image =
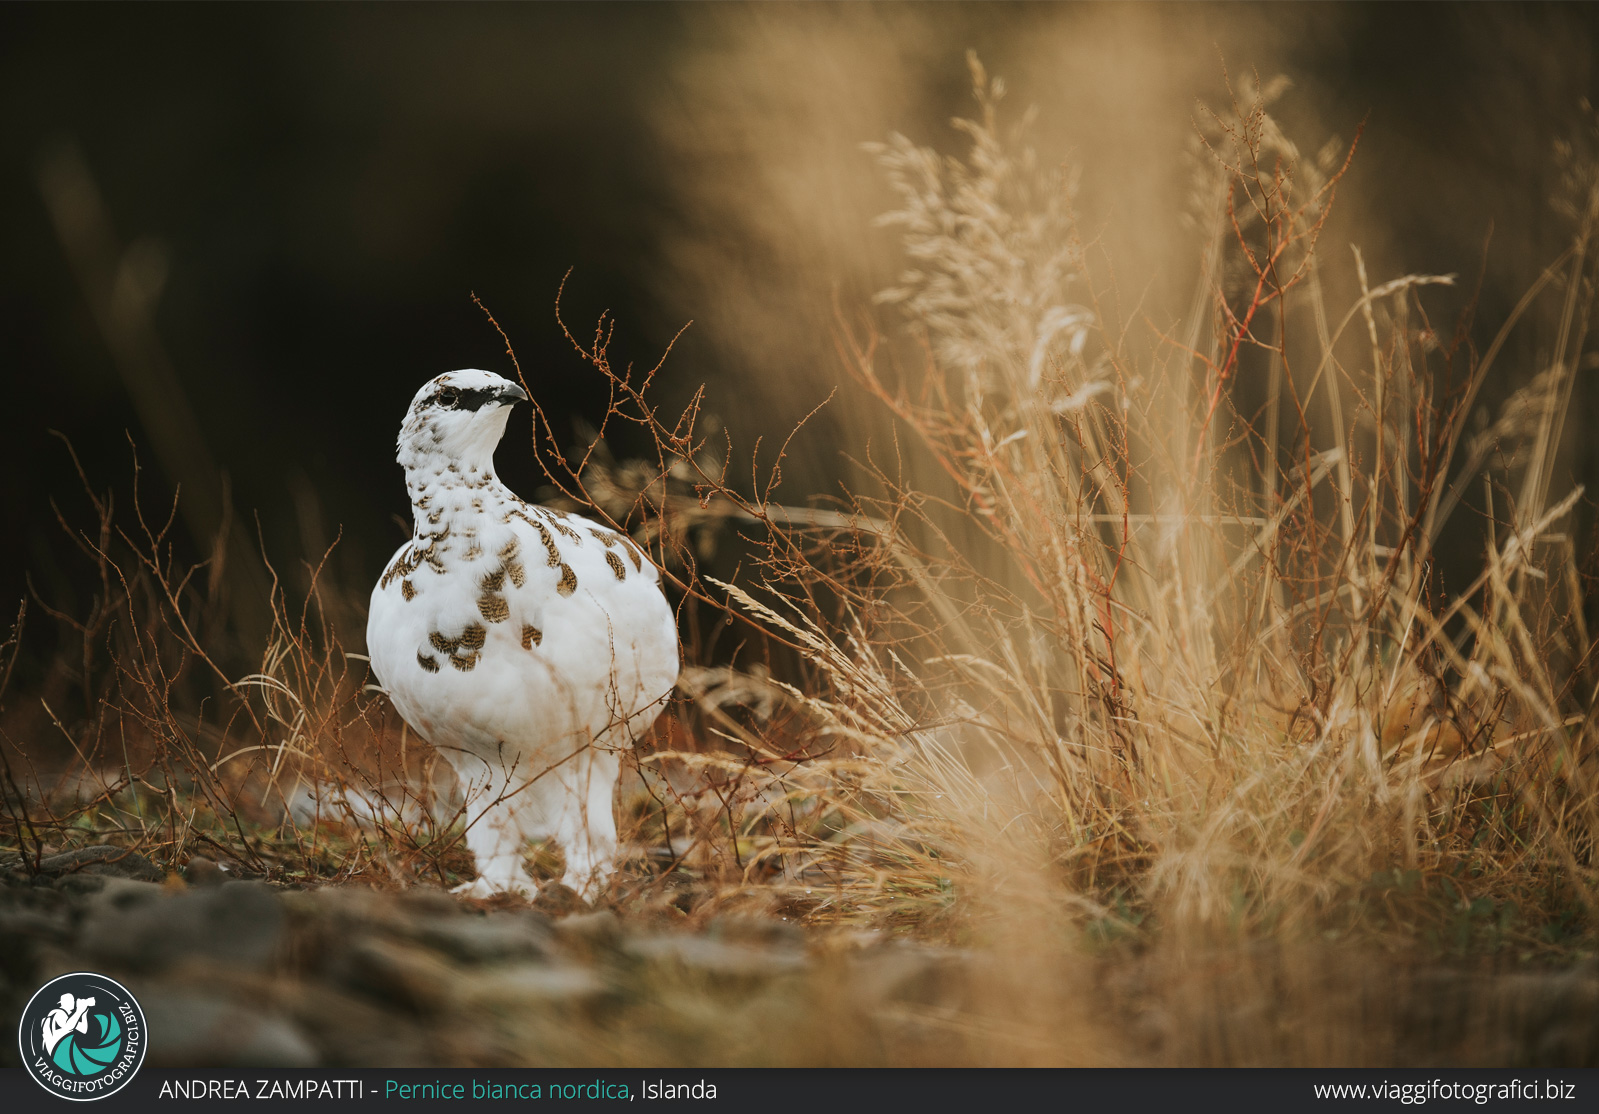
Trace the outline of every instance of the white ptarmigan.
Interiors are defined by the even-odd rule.
[[[675,616],[659,585],[659,571],[629,538],[588,519],[528,504],[502,484],[492,459],[514,403],[529,398],[520,386],[486,370],[467,369],[439,375],[417,392],[401,427],[397,447],[413,509],[414,535],[394,556],[372,593],[366,637],[372,669],[405,721],[453,764],[466,796],[466,843],[476,859],[477,880],[460,889],[475,896],[535,889],[522,861],[526,838],[553,838],[565,853],[564,883],[587,895],[614,869],[617,841],[613,802],[623,749],[653,722],[671,692],[680,668]]]

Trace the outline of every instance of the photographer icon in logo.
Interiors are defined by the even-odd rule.
[[[19,1046],[25,1070],[44,1088],[61,1097],[81,1101],[102,1098],[121,1089],[133,1078],[143,1061],[148,1041],[143,1011],[126,987],[100,974],[79,972],[55,978],[38,990],[23,1011],[19,1026]]]

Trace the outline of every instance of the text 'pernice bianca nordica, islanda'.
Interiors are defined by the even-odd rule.
[[[640,1081],[636,1089],[627,1083],[598,1079],[584,1084],[550,1080],[519,1082],[473,1079],[461,1082],[438,1080],[416,1083],[385,1080],[381,1090],[382,1097],[395,1100],[482,1099],[606,1099],[610,1100],[717,1099],[717,1086],[703,1079],[692,1082],[669,1082],[661,1078]],[[325,1079],[315,1077],[296,1079],[174,1079],[161,1082],[158,1099],[254,1099],[367,1098],[366,1081],[353,1079]],[[379,1088],[373,1084],[374,1098]]]

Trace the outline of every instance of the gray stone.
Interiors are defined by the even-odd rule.
[[[228,873],[216,862],[204,856],[196,855],[191,857],[185,868],[185,877],[190,885],[205,888],[219,887],[229,880]]]
[[[596,944],[614,945],[620,941],[622,934],[621,923],[613,912],[605,911],[577,914],[555,921],[553,926],[556,933],[562,940]]]
[[[8,903],[8,907],[0,908],[0,995],[10,995],[22,990],[22,984],[33,984],[41,955],[58,948],[72,937],[72,924],[66,910],[42,908]]]
[[[413,921],[404,931],[410,938],[466,963],[481,963],[507,959],[536,957],[546,954],[552,937],[547,920],[531,911],[520,913],[497,913],[481,916],[422,917]]]
[[[141,988],[137,993],[150,1032],[149,1061],[153,1066],[195,1068],[230,1067],[309,1067],[318,1063],[317,1051],[293,1023],[279,1014],[191,990],[159,988],[153,991]]]
[[[70,895],[79,896],[97,893],[104,887],[107,877],[103,875],[88,873],[73,873],[52,877],[51,882],[54,887]]]
[[[378,938],[369,938],[356,941],[343,955],[337,968],[345,984],[374,998],[419,1014],[433,1013],[443,1009],[449,1002],[459,976],[458,969],[427,949],[411,944]]]
[[[151,882],[160,882],[164,877],[164,872],[147,858],[136,852],[108,845],[95,845],[48,856],[39,861],[39,874],[54,876],[77,874],[116,876]]]
[[[541,913],[554,918],[566,918],[576,915],[584,915],[592,912],[592,906],[571,888],[559,882],[549,882],[541,886],[532,904],[535,909]]]
[[[263,968],[273,959],[285,919],[279,900],[269,887],[256,882],[229,882],[216,889],[195,890],[150,900],[144,892],[135,893],[120,887],[100,896],[84,923],[79,942],[85,953],[100,962],[132,970],[156,970],[186,958],[204,958],[243,968]]]
[[[441,916],[458,915],[463,913],[462,905],[455,897],[443,890],[421,886],[394,895],[394,902],[408,912],[417,915],[432,914]]]
[[[169,892],[156,883],[125,878],[106,878],[88,901],[89,908],[99,910],[110,909],[123,911],[169,896]]]
[[[707,927],[707,934],[712,938],[733,942],[759,944],[803,950],[806,942],[804,930],[792,921],[775,917],[746,914],[727,914],[713,918]]]
[[[488,969],[459,980],[454,989],[456,1001],[462,1006],[499,1012],[518,1011],[537,1006],[578,1006],[597,1001],[612,993],[609,986],[592,968],[574,964],[522,964]]]
[[[12,938],[28,938],[54,942],[64,941],[70,934],[70,923],[66,917],[32,909],[9,909],[0,911],[0,945]]]
[[[683,935],[647,937],[630,940],[624,948],[628,954],[652,962],[673,964],[723,978],[748,979],[772,978],[802,970],[806,965],[805,954],[791,949],[778,949],[723,941],[704,937]]]

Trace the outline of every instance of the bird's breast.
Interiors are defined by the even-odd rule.
[[[545,738],[596,737],[665,698],[674,683],[679,662],[674,616],[658,585],[656,572],[630,539],[577,516],[562,515],[515,500],[494,501],[478,496],[480,506],[448,507],[439,521],[399,550],[372,592],[367,643],[374,671],[403,716],[436,745],[461,745],[475,750],[531,730]]]

